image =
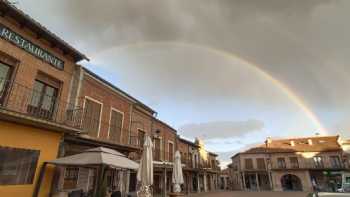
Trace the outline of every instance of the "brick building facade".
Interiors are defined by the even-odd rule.
[[[49,167],[43,175],[41,169],[45,162],[57,158],[61,141],[65,133],[73,133],[80,131],[74,121],[75,108],[69,103],[69,96],[73,73],[76,67],[76,62],[87,58],[38,23],[6,1],[0,1],[0,108],[0,192],[2,196],[48,196],[51,189],[51,182],[53,178],[54,170]],[[37,183],[39,179],[43,179],[42,190],[38,190]],[[66,111],[70,107],[70,116]]]
[[[232,189],[241,190],[263,190],[286,191],[312,191],[315,185],[322,191],[338,191],[343,190],[346,184],[350,184],[349,175],[350,168],[345,151],[339,136],[326,136],[324,137],[319,136],[315,137],[275,140],[270,138],[266,140],[265,144],[258,146],[237,154],[232,157],[232,162],[230,165],[230,182],[232,182]]]
[[[201,158],[200,151],[205,152],[205,157],[216,161],[216,155],[205,151],[203,146],[180,138],[176,130],[156,117],[157,112],[122,90],[77,63],[87,58],[79,52],[18,9],[6,1],[0,1],[0,124],[0,158],[7,158],[0,161],[0,193],[8,196],[50,196],[59,191],[71,192],[77,190],[81,190],[85,193],[90,194],[94,187],[97,171],[77,166],[56,167],[50,166],[44,170],[47,162],[56,158],[76,154],[88,149],[96,147],[106,147],[119,151],[135,161],[139,161],[145,136],[150,136],[154,144],[154,182],[153,191],[155,195],[166,196],[172,189],[171,179],[173,158],[176,150],[182,152],[186,182],[184,192],[196,192],[214,190],[217,183],[214,174],[218,172],[217,162],[205,162]],[[136,191],[136,171],[107,171],[108,186],[109,190],[121,190],[123,195]],[[21,161],[19,155],[27,154],[31,161]],[[23,171],[16,171],[12,163],[16,162]],[[18,182],[15,177],[23,173],[23,178]]]

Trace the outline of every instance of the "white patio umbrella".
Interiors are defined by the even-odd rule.
[[[105,195],[106,189],[102,186],[105,180],[106,172],[107,167],[115,168],[128,169],[135,170],[139,168],[139,164],[127,158],[126,156],[115,150],[103,147],[96,147],[98,148],[89,149],[79,154],[69,156],[60,158],[47,162],[47,163],[51,164],[67,166],[72,166],[70,165],[79,166],[87,166],[85,167],[94,166],[99,166],[99,176],[97,179],[98,183],[96,184],[96,188],[94,192],[94,196],[101,195]]]
[[[183,176],[181,160],[181,156],[179,151],[176,151],[174,161],[173,168],[172,181],[174,185],[174,192],[176,193],[180,193],[181,191],[181,184],[183,184],[184,183]]]
[[[135,162],[127,158],[126,156],[115,150],[103,147],[96,147],[98,148],[94,148],[86,150],[81,153],[69,156],[58,158],[54,160],[47,162],[49,163],[59,165],[74,165],[79,166],[100,165],[106,165],[111,167],[136,170],[140,166]]]
[[[142,158],[141,158],[139,167],[137,175],[137,179],[140,183],[141,185],[140,189],[137,194],[139,195],[137,196],[143,196],[147,197],[151,196],[150,186],[153,185],[153,155],[152,151],[153,145],[151,138],[147,136],[144,143],[143,148]]]

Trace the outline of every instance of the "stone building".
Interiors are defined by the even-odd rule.
[[[219,189],[222,190],[229,190],[230,188],[229,178],[230,168],[227,168],[225,169],[220,172],[219,183]]]
[[[216,159],[218,155],[215,154],[206,150],[203,141],[197,138],[195,142],[199,147],[198,151],[199,153],[199,177],[198,175],[199,183],[199,191],[203,192],[214,191],[218,189],[218,182],[220,169],[218,160]]]
[[[246,151],[237,154],[232,157],[232,163],[230,166],[231,173],[230,178],[233,184],[233,189],[246,190],[263,190],[286,191],[310,191],[313,189],[312,182],[316,183],[320,190],[325,191],[336,191],[342,188],[344,175],[348,173],[349,169],[349,164],[346,160],[345,152],[343,150],[342,143],[339,136],[318,136],[314,137],[302,138],[280,139],[275,140],[268,138],[264,144],[252,148]]]

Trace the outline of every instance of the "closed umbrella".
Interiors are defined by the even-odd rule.
[[[147,197],[151,196],[150,186],[153,185],[153,156],[152,152],[153,144],[151,138],[147,136],[144,143],[143,148],[142,159],[141,157],[139,168],[138,167],[137,179],[141,185],[141,186],[138,192],[138,196],[143,196]]]
[[[181,184],[183,184],[184,183],[182,169],[181,160],[181,156],[179,151],[176,151],[175,156],[173,167],[172,182],[173,180],[174,188],[174,192],[176,193],[180,193],[181,191]]]

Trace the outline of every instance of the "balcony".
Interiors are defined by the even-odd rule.
[[[276,163],[272,163],[272,169],[276,170],[291,169],[316,169],[314,170],[321,169],[323,170],[326,169],[338,170],[346,168],[345,167],[345,165],[341,164],[335,165],[331,165],[329,162],[317,165],[311,160],[305,160],[303,161],[299,161],[299,163],[297,164],[292,164],[287,162],[285,166],[280,166]]]
[[[81,108],[74,108],[74,105],[61,101],[56,97],[51,96],[42,94],[42,93],[29,88],[24,85],[15,82],[5,81],[0,81],[0,85],[2,86],[0,89],[0,110],[3,115],[3,118],[5,118],[16,121],[21,121],[39,126],[49,126],[50,128],[69,127],[67,129],[71,128],[79,130],[81,129],[81,124],[82,112],[83,112]]]
[[[130,136],[129,139],[129,145],[136,147],[142,148],[143,146],[142,142],[143,140],[141,141],[139,136]]]

